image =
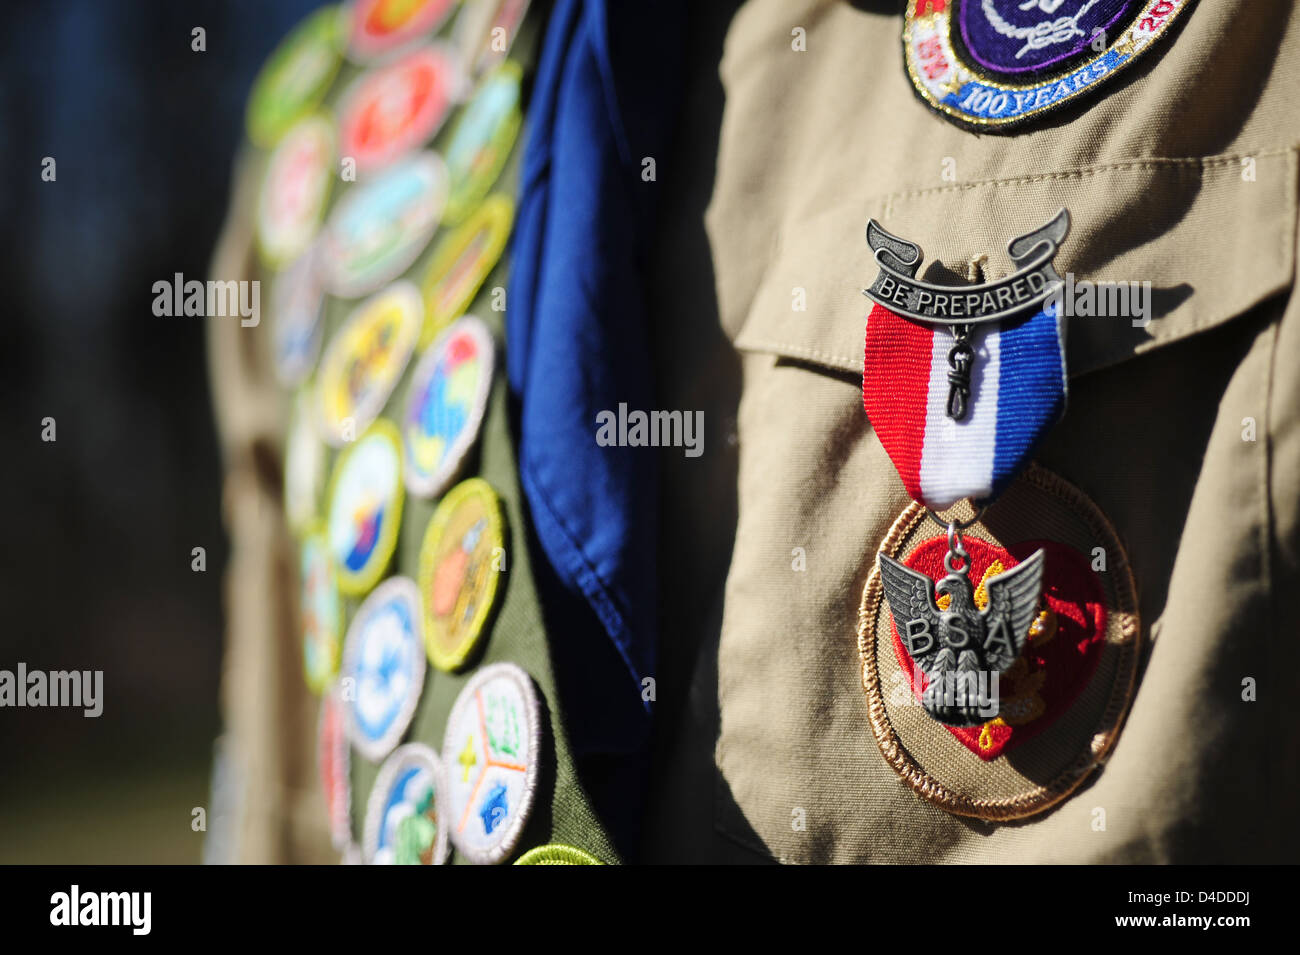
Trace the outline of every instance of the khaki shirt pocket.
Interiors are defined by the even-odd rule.
[[[1007,824],[962,818],[916,796],[883,758],[868,724],[856,635],[859,602],[877,551],[889,528],[910,501],[861,408],[861,369],[867,300],[862,293],[877,271],[863,234],[869,217],[923,248],[923,275],[941,283],[965,281],[975,263],[987,279],[1011,272],[1006,243],[1069,208],[1074,227],[1056,257],[1057,270],[1077,282],[1151,282],[1150,319],[1075,316],[1068,325],[1070,410],[1045,447],[1048,467],[1093,495],[1129,546],[1142,593],[1144,636],[1164,606],[1181,527],[1199,480],[1204,485],[1218,431],[1266,391],[1271,354],[1257,323],[1232,321],[1273,309],[1293,283],[1297,203],[1297,151],[1281,149],[1248,156],[1145,160],[854,200],[786,227],[734,341],[743,359],[744,387],[739,412],[739,515],[719,645],[720,731],[715,753],[721,784],[714,818],[721,832],[789,862],[1048,861],[1155,857],[1150,831],[1176,828],[1177,805],[1160,804],[1157,787],[1143,781],[1186,754],[1153,729],[1128,749],[1122,733],[1109,768],[1093,779],[1086,807],[1073,797],[1028,820]],[[1164,465],[1190,473],[1170,479],[1169,514],[1153,526],[1133,497],[1151,494],[1124,471],[1125,441],[1139,447],[1150,424],[1109,421],[1119,382],[1156,422],[1170,421],[1169,448],[1192,448]],[[1088,813],[1105,794],[1114,803],[1142,810],[1103,839],[1091,838]],[[1257,546],[1264,502],[1246,502],[1226,532],[1244,547]],[[1209,625],[1168,668],[1175,674],[1213,657],[1217,635]],[[1240,486],[1267,484],[1264,454],[1234,462]],[[1207,392],[1180,405],[1174,392],[1186,386]],[[1113,434],[1113,448],[1079,450],[1084,435],[1096,446]],[[1225,327],[1180,349],[1165,347]]]

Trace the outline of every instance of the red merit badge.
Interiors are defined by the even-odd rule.
[[[340,148],[342,157],[355,159],[358,169],[375,169],[387,164],[428,141],[441,126],[459,92],[459,68],[452,54],[440,46],[428,46],[414,51],[390,65],[365,73],[348,89],[339,108]]]
[[[989,687],[997,715],[975,726],[946,726],[947,730],[980,759],[992,760],[1051,726],[1070,706],[1090,680],[1098,664],[1106,634],[1107,612],[1101,584],[1085,557],[1072,548],[1050,540],[1030,540],[1002,548],[973,537],[964,541],[971,560],[970,581],[975,585],[974,602],[982,612],[988,604],[988,582],[1040,550],[1044,551],[1043,596],[1025,648],[1010,669],[999,677],[997,688]],[[902,563],[936,580],[942,579],[948,546],[946,537],[925,539]],[[911,659],[894,619],[893,649],[909,689],[918,701],[929,685],[926,673]],[[941,610],[947,610],[950,597],[944,593],[936,601]]]

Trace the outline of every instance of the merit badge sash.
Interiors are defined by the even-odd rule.
[[[865,294],[875,302],[867,320],[862,394],[865,411],[912,498],[939,511],[966,497],[980,502],[993,498],[1023,469],[1042,436],[1064,411],[1066,396],[1063,317],[1050,301],[1061,281],[1051,261],[1069,229],[1069,214],[1063,209],[1050,223],[1008,243],[1016,271],[1004,279],[968,287],[937,286],[915,278],[923,259],[920,246],[890,234],[872,219],[866,237],[881,271]]]

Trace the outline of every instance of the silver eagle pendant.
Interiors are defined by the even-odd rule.
[[[998,680],[1020,656],[1038,612],[1044,566],[1044,552],[1040,549],[1011,569],[985,580],[988,603],[982,611],[975,606],[974,589],[969,579],[970,559],[950,526],[949,551],[944,560],[947,575],[938,582],[883,553],[877,555],[886,598],[897,632],[917,671],[926,677],[924,691],[919,676],[914,685],[928,714],[950,727],[980,725],[999,714]],[[950,597],[946,609],[939,609],[935,593]]]

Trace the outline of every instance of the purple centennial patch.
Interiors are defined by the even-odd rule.
[[[905,63],[911,80],[922,100],[960,126],[993,130],[1019,125],[1042,113],[1093,92],[1116,73],[1147,53],[1194,0],[908,0],[904,30]]]

